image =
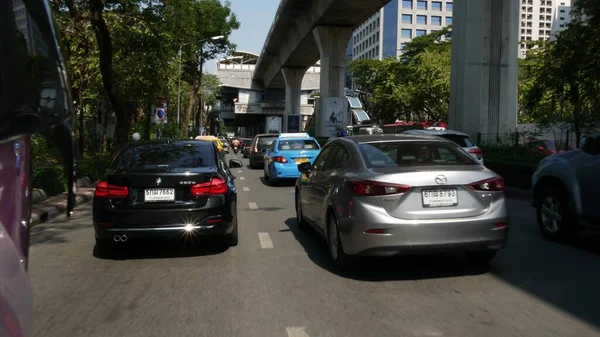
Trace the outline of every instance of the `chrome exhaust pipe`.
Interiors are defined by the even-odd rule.
[[[127,235],[121,235],[120,239],[121,241],[122,242],[126,242],[128,239]]]
[[[119,242],[121,241],[121,237],[119,235],[115,235],[113,238],[113,239],[115,242]]]

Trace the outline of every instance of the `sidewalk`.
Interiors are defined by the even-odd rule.
[[[63,193],[49,198],[41,202],[31,205],[31,219],[30,226],[33,226],[50,221],[60,215],[66,214],[67,200],[67,193]],[[92,200],[94,192],[94,187],[77,187],[76,205],[80,205]]]

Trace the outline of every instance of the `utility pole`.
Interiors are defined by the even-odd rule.
[[[177,118],[177,125],[179,129],[180,127],[180,119],[181,99],[181,82],[182,72],[181,68],[182,60],[182,46],[184,45],[180,45],[179,52],[178,51],[179,60],[178,89],[178,97]]]

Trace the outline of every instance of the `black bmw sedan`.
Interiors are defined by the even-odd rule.
[[[233,182],[235,178],[228,169],[244,166],[241,161],[233,159],[229,161],[229,167],[220,159],[218,150],[212,142],[193,140],[158,140],[131,143],[121,150],[106,172],[104,179],[97,184],[93,201],[93,219],[97,248],[100,254],[108,253],[113,245],[125,242],[132,238],[213,235],[222,239],[229,246],[236,246],[238,242],[237,214],[236,210],[237,192]]]

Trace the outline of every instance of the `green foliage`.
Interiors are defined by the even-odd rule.
[[[360,59],[350,63],[349,70],[355,82],[359,87],[361,91],[369,94],[361,97],[367,109],[375,119],[379,119],[385,123],[392,123],[397,119],[422,120],[447,120],[449,101],[451,58],[451,44],[447,38],[450,32],[449,27],[431,34],[415,38],[405,46],[403,53],[399,59],[391,58],[382,60]]]
[[[79,160],[77,168],[77,178],[87,177],[93,182],[94,182],[102,178],[105,173],[111,162],[111,157],[107,155],[96,157],[87,157]]]
[[[49,196],[51,196],[65,192],[67,187],[67,182],[65,177],[64,170],[62,165],[51,165],[53,166],[39,167],[33,167],[33,176],[32,187],[34,188],[43,189],[45,193]]]

